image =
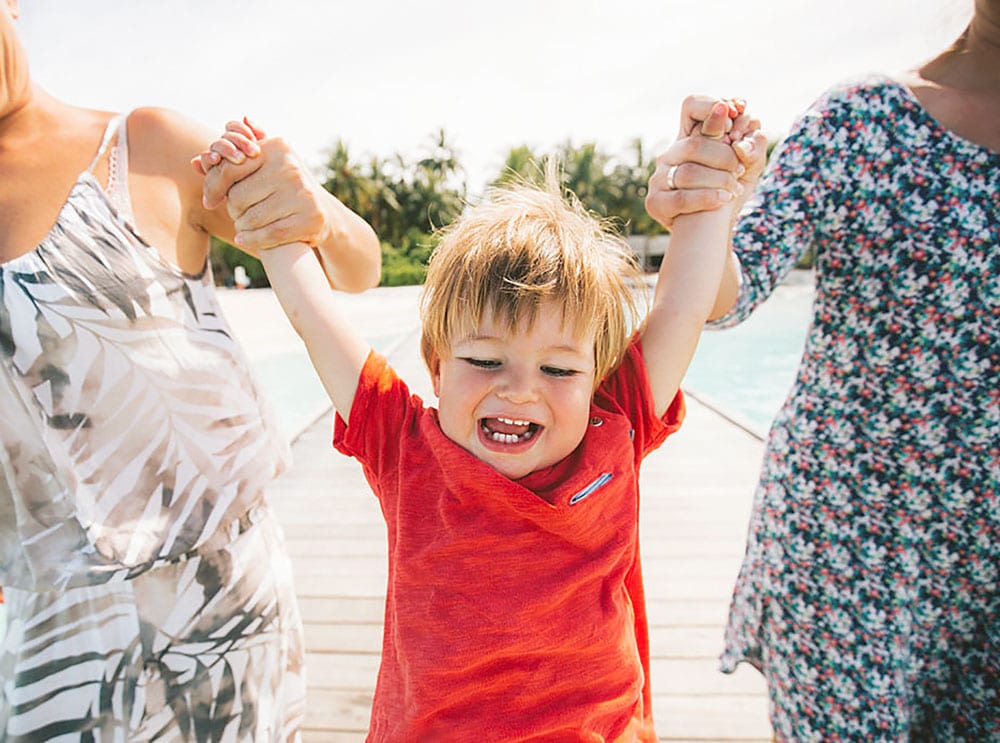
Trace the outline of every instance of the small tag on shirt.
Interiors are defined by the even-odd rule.
[[[603,473],[590,484],[575,494],[569,499],[568,504],[572,506],[578,503],[603,486],[612,479],[613,475],[610,473]]]

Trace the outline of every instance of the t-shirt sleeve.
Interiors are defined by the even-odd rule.
[[[389,482],[396,476],[400,454],[400,443],[418,424],[417,412],[423,407],[419,400],[411,395],[407,386],[396,374],[385,358],[371,350],[361,372],[348,421],[337,414],[335,418],[333,444],[339,452],[357,459],[362,465],[369,481],[378,494],[379,485]]]
[[[856,85],[836,87],[820,98],[795,122],[789,135],[778,144],[754,194],[741,213],[733,234],[733,248],[740,267],[741,282],[738,300],[730,312],[710,323],[710,327],[725,328],[740,323],[767,298],[807,251],[821,252],[824,241],[836,235],[836,224],[845,201],[850,199],[848,159],[853,156],[845,146],[845,133],[866,117],[864,99]]]
[[[640,340],[636,338],[627,349],[619,367],[600,384],[594,401],[600,406],[607,405],[617,407],[633,424],[633,445],[637,455],[640,459],[661,445],[667,437],[679,429],[685,416],[685,404],[683,394],[679,389],[662,417],[657,417],[653,405],[653,398]]]

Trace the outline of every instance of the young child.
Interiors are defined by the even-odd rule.
[[[638,544],[638,472],[641,461],[680,426],[685,407],[678,388],[715,298],[727,253],[731,209],[677,218],[651,309],[641,317],[643,277],[628,246],[561,190],[551,171],[545,188],[522,185],[498,190],[451,225],[432,257],[422,301],[422,350],[440,405],[425,407],[382,358],[362,341],[334,304],[307,246],[289,245],[261,254],[272,286],[306,346],[338,413],[333,441],[337,449],[360,460],[387,522],[390,564],[382,657],[368,738],[372,741],[655,741],[651,710],[647,629]],[[663,173],[653,178],[648,202],[656,202]],[[727,119],[724,105],[714,121]]]

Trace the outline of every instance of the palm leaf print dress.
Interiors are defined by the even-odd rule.
[[[0,265],[0,577],[8,607],[8,629],[0,654],[0,739],[8,741],[69,740],[108,741],[158,740],[269,741],[296,739],[304,704],[301,626],[282,537],[263,497],[266,486],[286,467],[288,448],[217,305],[209,269],[194,277],[170,265],[134,231],[128,192],[128,157],[125,118],[111,121],[96,162],[111,140],[109,184],[104,190],[89,169],[79,177],[49,234],[29,253]]]
[[[771,429],[752,515],[746,554],[733,597],[722,664],[725,671],[746,660],[767,676],[777,740],[800,742],[1000,743],[1000,154],[957,136],[934,120],[907,88],[891,78],[871,76],[833,88],[802,116],[777,151],[733,237],[744,279],[737,307],[723,325],[740,320],[770,292],[808,246],[816,250],[816,291],[812,321],[797,378]]]

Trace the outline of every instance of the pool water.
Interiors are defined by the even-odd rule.
[[[763,436],[784,401],[795,378],[809,324],[814,293],[811,274],[796,271],[790,279],[776,289],[770,298],[740,325],[724,330],[711,330],[704,333],[682,386],[694,396],[736,419],[757,434]]]
[[[258,356],[250,359],[255,375],[275,413],[284,433],[289,439],[293,439],[321,415],[331,408],[329,399],[305,353],[282,352],[268,355]]]
[[[321,416],[331,412],[333,406],[306,353],[302,350],[250,355],[249,360],[257,379],[274,411],[284,433],[290,440],[294,439]],[[377,351],[384,352],[400,339],[398,334],[388,334],[366,338]]]

